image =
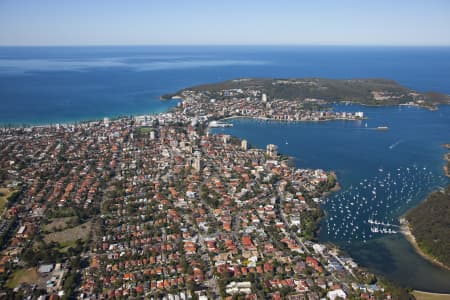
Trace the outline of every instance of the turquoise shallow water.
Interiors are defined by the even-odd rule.
[[[245,77],[270,77],[275,78],[302,77],[353,78],[384,78],[393,79],[408,87],[421,91],[437,91],[450,94],[450,47],[333,47],[205,46],[107,46],[103,47],[0,47],[0,124],[41,124],[83,120],[124,115],[160,112],[168,109],[173,103],[159,101],[159,95],[194,85]]]
[[[0,124],[42,124],[75,121],[123,115],[159,112],[168,110],[175,102],[160,102],[158,96],[193,85],[244,77],[273,77],[384,78],[393,79],[410,88],[423,92],[432,90],[450,94],[450,47],[388,47],[200,47],[132,46],[126,47],[0,47]],[[339,110],[363,110],[369,118],[368,127],[387,125],[392,129],[384,132],[365,129],[364,123],[338,121],[322,123],[265,123],[247,120],[234,120],[235,127],[225,131],[244,138],[260,148],[269,143],[279,144],[281,152],[294,156],[299,167],[322,168],[336,171],[343,186],[342,191],[331,196],[324,206],[333,221],[325,220],[320,238],[338,243],[357,258],[358,262],[405,285],[426,290],[450,292],[450,275],[422,260],[399,234],[369,234],[368,218],[392,222],[399,215],[422,200],[433,188],[449,181],[441,176],[444,150],[440,145],[450,141],[450,110],[448,106],[434,112],[415,108],[375,108],[355,106],[340,106]],[[377,199],[357,210],[352,200],[358,192],[353,188],[365,180],[377,185]],[[383,193],[378,181],[386,177],[388,173],[400,183],[401,178],[408,178],[408,187],[414,186],[413,195],[392,184],[388,193]],[[389,208],[381,199],[392,195]],[[414,174],[405,177],[406,168],[414,169]],[[367,199],[372,195],[372,186],[365,191]],[[359,191],[359,203],[360,208],[363,192]]]
[[[418,289],[439,292],[450,292],[450,272],[442,270],[420,257],[403,237],[398,232],[398,218],[408,210],[424,199],[429,192],[450,182],[443,174],[443,157],[445,150],[441,145],[450,141],[450,106],[443,106],[437,112],[411,107],[385,107],[379,108],[356,105],[338,105],[335,109],[347,111],[363,111],[369,120],[364,121],[336,121],[316,123],[292,123],[270,122],[245,119],[233,120],[234,127],[225,129],[216,129],[215,132],[226,132],[239,137],[248,139],[251,144],[257,147],[264,147],[269,143],[278,144],[281,152],[295,157],[297,166],[335,170],[342,186],[341,191],[330,195],[322,205],[327,212],[327,218],[321,226],[320,240],[336,242],[352,255],[360,264],[401,284]],[[371,128],[385,125],[390,127],[389,131],[378,131]],[[385,224],[371,224],[368,220]]]

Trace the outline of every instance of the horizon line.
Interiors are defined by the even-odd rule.
[[[169,44],[10,44],[0,45],[0,48],[13,47],[24,47],[22,48],[31,47],[128,47],[132,46],[139,47],[379,47],[406,48],[410,47],[419,48],[446,48],[450,47],[450,44],[433,44],[425,45],[407,44],[403,45],[393,44],[287,44],[267,44],[263,43],[259,44],[211,44],[204,43],[192,44],[173,44],[167,43]]]

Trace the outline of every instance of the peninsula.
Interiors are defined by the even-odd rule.
[[[182,90],[173,94],[162,95],[161,99],[182,98],[189,94],[203,94],[211,99],[222,100],[229,98],[243,96],[251,98],[259,94],[267,95],[265,99],[295,101],[300,103],[305,107],[316,107],[338,102],[352,102],[367,105],[381,106],[388,105],[410,105],[423,107],[435,110],[439,104],[450,104],[450,96],[434,92],[421,93],[404,87],[393,80],[379,79],[351,79],[347,80],[316,78],[286,79],[245,78],[217,83],[202,85]]]
[[[450,227],[448,223],[448,217],[450,214],[450,185],[443,190],[434,192],[428,196],[426,200],[410,211],[406,214],[405,218],[401,220],[403,233],[421,255],[432,262],[442,267],[450,270]]]
[[[444,155],[444,159],[446,162],[446,164],[444,166],[444,171],[446,176],[449,177],[450,177],[450,152],[449,152]],[[445,144],[444,147],[449,150],[450,150],[450,144]]]
[[[444,189],[434,192],[428,196],[426,200],[411,210],[401,219],[402,227],[402,231],[410,242],[421,255],[432,262],[442,267],[450,270],[450,226],[449,222],[450,208],[450,185]],[[443,169],[448,177],[448,167],[449,161]],[[450,143],[443,146],[450,150]],[[445,158],[447,159],[450,153],[446,153]]]
[[[320,206],[321,196],[336,187],[336,177],[326,170],[297,168],[288,163],[274,144],[268,144],[265,149],[254,149],[247,142],[224,134],[211,135],[206,129],[212,121],[235,116],[267,117],[271,119],[305,121],[343,119],[356,120],[364,116],[353,113],[333,113],[305,107],[303,103],[282,99],[272,99],[260,90],[225,90],[228,96],[215,100],[205,91],[184,91],[182,102],[170,112],[100,121],[72,124],[0,129],[0,187],[5,198],[0,223],[0,298],[30,298],[37,294],[70,299],[143,298],[160,299],[302,299],[317,300],[322,298],[409,299],[409,294],[404,290],[382,283],[335,247],[317,242],[315,235],[318,223],[323,214]]]

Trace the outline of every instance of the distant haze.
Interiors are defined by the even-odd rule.
[[[221,45],[235,44],[246,45],[367,45],[424,46],[450,46],[450,1],[442,0],[379,0],[375,1],[353,0],[332,1],[328,0],[306,1],[276,0],[232,0],[222,1],[200,0],[132,0],[128,1],[110,0],[82,0],[72,1],[50,0],[0,0],[0,45],[192,45],[196,44]]]

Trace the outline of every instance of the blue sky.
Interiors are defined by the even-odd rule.
[[[445,45],[450,46],[450,0],[375,0],[371,1],[359,0],[314,0],[309,1],[293,0],[228,0],[224,1],[206,0],[64,0],[0,0],[0,45],[158,45],[227,44],[304,45]]]

